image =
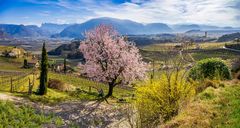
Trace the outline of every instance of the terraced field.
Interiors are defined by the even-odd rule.
[[[226,60],[233,59],[239,56],[240,54],[240,52],[237,52],[222,48],[225,46],[225,43],[204,43],[200,44],[200,46],[201,49],[195,49],[194,46],[187,49],[182,52],[191,54],[194,59],[196,61],[207,58],[220,58]],[[141,48],[142,50],[141,52],[144,58],[145,59],[147,60],[163,61],[173,57],[176,57],[179,53],[176,51],[180,51],[173,47],[180,44],[169,43],[167,44],[157,44],[146,46]]]

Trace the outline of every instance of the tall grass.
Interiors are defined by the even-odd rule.
[[[7,128],[17,128],[23,127],[28,128],[26,127],[38,128],[52,124],[56,125],[54,126],[59,126],[63,124],[62,120],[60,118],[56,117],[53,115],[46,116],[42,114],[38,113],[36,113],[36,111],[31,108],[27,106],[20,106],[16,107],[13,103],[4,101],[0,101],[0,127]]]
[[[239,125],[240,119],[240,101],[239,99],[240,95],[239,90],[240,92],[240,88],[239,84],[235,85],[232,83],[225,83],[228,84],[224,87],[218,88],[213,89],[215,88],[210,87],[205,90],[197,95],[193,101],[185,107],[181,113],[172,120],[161,126],[161,127],[166,128],[189,128],[187,127],[202,128],[214,127],[223,128],[236,128],[240,127],[240,123]]]

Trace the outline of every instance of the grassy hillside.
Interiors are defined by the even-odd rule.
[[[46,103],[57,103],[61,101],[74,100],[94,100],[99,99],[97,89],[103,89],[104,93],[106,94],[108,90],[108,86],[104,84],[91,81],[84,78],[72,75],[67,75],[51,72],[49,74],[49,78],[52,79],[56,79],[61,81],[65,84],[71,86],[73,86],[78,89],[74,91],[66,92],[61,92],[57,90],[53,89],[48,89],[48,91],[47,95],[43,96],[31,95],[32,96],[27,95],[28,90],[28,86],[29,82],[28,79],[29,77],[32,83],[33,78],[32,74],[25,76],[19,80],[14,81],[23,75],[29,73],[33,70],[31,69],[24,69],[20,67],[22,67],[24,58],[14,58],[0,57],[0,71],[14,72],[10,76],[6,74],[0,74],[0,91],[5,92],[9,92],[10,90],[10,81],[8,81],[12,78],[14,80],[13,85],[17,87],[15,90],[17,92],[22,92],[20,93],[16,93],[13,95],[19,96],[26,97],[32,100],[32,101],[36,101]],[[114,87],[114,96],[117,98],[122,98],[129,97],[133,94],[131,90],[124,89],[120,87],[116,87],[115,89]],[[33,92],[36,92],[38,88],[39,84],[39,80],[36,74],[34,83]],[[89,87],[91,86],[96,88],[91,88],[91,92],[89,92]],[[4,48],[9,48],[11,49],[13,47],[9,47],[1,46]]]
[[[225,43],[203,43],[199,44],[200,48],[202,49],[198,50],[194,48],[196,47],[195,45],[188,47],[188,50],[186,50],[185,48],[184,53],[189,53],[196,61],[207,58],[219,58],[224,59],[224,60],[237,58],[240,54],[239,52],[230,51],[230,50],[223,49],[223,46],[225,46]],[[180,44],[172,43],[169,43],[165,44],[155,44],[146,46],[141,48],[141,53],[146,60],[164,61],[165,60],[170,59],[178,54],[180,54],[176,51],[174,53],[175,46]],[[169,52],[169,50],[173,50],[172,52]]]
[[[164,127],[179,128],[193,127],[196,128],[209,127],[230,128],[236,128],[240,127],[240,123],[239,125],[240,119],[240,92],[239,94],[240,88],[240,83],[225,82],[225,87],[215,88],[217,89],[215,89],[211,87],[207,88],[206,90],[199,94],[193,100],[193,101],[183,108],[179,115],[175,117],[175,118],[164,125]]]
[[[71,75],[58,74],[56,73],[50,72],[49,77],[51,79],[56,79],[60,80],[67,85],[72,86],[73,86],[78,89],[74,91],[64,92],[59,91],[54,89],[48,89],[48,93],[45,95],[44,96],[32,95],[31,96],[23,94],[14,94],[18,96],[23,96],[28,98],[33,101],[37,101],[40,102],[53,104],[58,103],[62,101],[66,101],[77,100],[85,101],[98,100],[99,98],[97,89],[93,88],[91,88],[91,92],[89,92],[89,87],[95,87],[99,89],[103,89],[105,95],[107,93],[108,87],[108,86],[101,83],[94,82],[83,78]],[[128,98],[132,96],[132,90],[125,89],[117,86],[118,87],[114,88],[114,97],[119,98]],[[39,81],[36,81],[34,90],[35,92],[38,88],[38,85]]]
[[[190,93],[185,93],[191,97],[187,101],[179,100],[179,106],[170,106],[169,111],[172,107],[176,107],[177,112],[171,118],[166,119],[167,123],[161,126],[168,128],[169,127],[173,128],[177,127],[184,128],[192,127],[196,128],[209,127],[230,127],[234,128],[240,127],[239,123],[240,121],[240,94],[239,96],[240,86],[239,80],[225,81],[220,81],[216,82],[217,86],[212,86],[205,89],[205,84],[208,82],[201,84],[204,91],[190,96]],[[32,74],[28,74],[32,69],[22,69],[23,62],[23,58],[14,58],[0,57],[0,71],[5,71],[20,72],[20,74],[0,74],[0,93],[9,93],[10,88],[10,84],[4,84],[4,81],[3,77],[13,78],[13,79],[17,78],[23,74],[27,74],[29,75],[26,76],[19,81],[14,81],[13,84],[17,86],[21,85],[16,92],[11,94],[29,99],[34,102],[39,102],[45,104],[56,106],[60,103],[89,102],[103,100],[98,95],[98,89],[102,89],[106,95],[108,89],[108,85],[92,81],[86,78],[71,74],[65,74],[53,72],[49,70],[49,79],[55,79],[61,81],[66,86],[75,88],[69,91],[63,91],[48,88],[47,94],[43,96],[35,95],[36,94],[29,95],[27,94],[28,90],[28,77],[31,81],[35,78],[34,83],[33,92],[37,91],[39,84],[39,71],[37,71],[37,75],[33,76]],[[40,127],[43,125],[53,124],[57,125],[61,123],[60,119],[50,116],[35,112],[32,108],[25,106],[20,107],[8,102],[4,102],[0,101],[0,121],[5,122],[0,124],[4,127],[8,127],[7,123],[12,126],[23,125],[27,127]],[[166,65],[171,67],[174,62],[168,63],[163,62],[169,60],[174,60],[178,62],[184,56],[179,56],[179,51],[172,50],[176,44],[168,44],[160,45],[152,45],[144,47],[140,51],[145,60],[151,61],[154,60],[154,66],[155,70],[153,80],[158,81],[160,86],[166,88],[167,86],[162,80],[167,81],[167,77],[164,79],[160,77],[164,72],[164,71],[171,72],[171,68],[165,70],[161,68]],[[183,71],[188,63],[194,64],[194,62],[202,59],[216,57],[225,60],[232,60],[239,57],[240,53],[229,51],[222,48],[224,44],[222,43],[215,43],[211,44],[206,43],[201,45],[202,49],[200,50],[196,50],[188,49],[187,52],[181,52],[187,55],[185,59],[190,60],[191,57],[193,61],[184,61],[181,66],[178,67],[181,68],[175,79],[174,77],[169,79],[169,84],[174,82],[170,81],[174,79],[177,82],[170,87],[176,89],[174,85],[181,85],[182,80],[180,81],[177,76],[185,78]],[[115,103],[119,106],[125,106],[117,101],[131,101],[128,103],[134,103],[138,97],[135,93],[138,86],[135,89],[117,86],[114,89],[113,98],[108,99],[110,103]],[[158,90],[150,96],[154,96],[158,94],[163,94],[160,99],[166,95],[167,98],[167,91]],[[157,107],[160,103],[153,98],[151,105],[150,103],[144,104],[148,107],[156,103]],[[62,61],[63,58],[55,57],[49,57],[49,60],[54,61]],[[193,82],[188,84],[193,85],[191,89],[195,92],[195,83],[197,87],[197,83]],[[146,109],[146,113],[149,114],[152,107]],[[27,123],[28,118],[31,118],[33,123]],[[140,99],[148,99],[149,95],[145,96]],[[12,119],[12,117],[18,117],[18,120]],[[152,91],[149,86],[146,86],[146,89],[148,89]],[[149,79],[150,77],[152,72],[149,72]],[[136,85],[140,85],[144,83],[137,83]],[[149,66],[153,67],[153,63]],[[164,105],[162,110],[165,110]],[[172,72],[173,75],[176,72]],[[136,95],[132,97],[134,93]],[[153,113],[157,113],[154,110]],[[8,114],[12,116],[7,116]]]
[[[191,53],[193,58],[196,60],[199,60],[209,58],[220,58],[224,60],[233,59],[237,58],[238,56],[239,58],[240,53],[235,52],[223,49],[208,49],[210,50],[203,51],[193,52]]]
[[[225,45],[226,48],[235,49],[236,50],[240,50],[240,43],[229,43]]]
[[[171,49],[175,47],[177,45],[181,45],[178,43],[163,43],[159,44],[154,44],[145,46],[140,49],[142,49],[146,51],[161,51]],[[222,48],[225,44],[224,42],[218,43],[208,42],[206,43],[198,43],[200,48],[203,49],[213,49]],[[196,48],[196,45],[194,45],[190,46],[187,48],[192,49]]]

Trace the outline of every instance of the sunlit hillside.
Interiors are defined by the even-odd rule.
[[[240,12],[240,0],[126,0],[6,0],[0,2],[0,128],[240,128]]]

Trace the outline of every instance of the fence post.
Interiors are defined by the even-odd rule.
[[[35,81],[35,74],[33,72],[33,79],[32,84],[34,87],[35,83],[34,85]]]
[[[10,90],[12,94],[13,92],[13,88],[12,77],[11,78],[10,82],[11,86],[11,90]]]
[[[33,84],[32,86],[31,81],[29,77],[29,87],[28,94],[31,95],[32,94],[32,90]]]
[[[89,93],[91,93],[91,88],[93,87],[89,86]]]

